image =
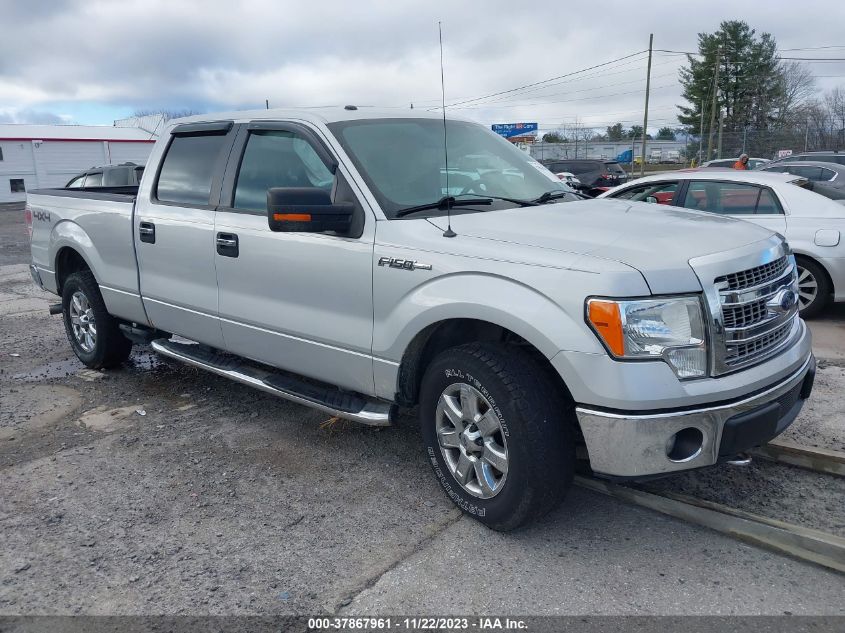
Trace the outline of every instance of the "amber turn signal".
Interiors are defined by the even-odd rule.
[[[273,216],[274,221],[306,222],[310,222],[312,219],[311,214],[305,213],[275,213]]]
[[[622,325],[619,306],[616,302],[597,300],[593,299],[588,302],[588,318],[594,329],[615,356],[624,356],[625,351]]]

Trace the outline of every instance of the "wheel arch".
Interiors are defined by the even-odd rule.
[[[94,274],[90,264],[80,250],[73,246],[61,246],[57,252],[54,261],[54,268],[56,276],[57,293],[61,295],[64,284],[70,274],[84,270],[89,271]]]
[[[800,250],[794,251],[795,258],[800,264],[800,260],[807,260],[818,266],[824,273],[832,293],[836,294],[837,289],[833,277],[827,267],[822,261],[811,254]]]
[[[514,346],[529,354],[542,369],[548,373],[549,377],[569,402],[572,402],[571,394],[563,379],[552,365],[548,356],[536,345],[515,331],[491,321],[474,318],[447,318],[428,325],[415,335],[406,348],[398,367],[395,400],[402,406],[411,407],[418,403],[420,386],[424,373],[434,358],[443,351],[469,343],[478,342],[496,342]]]

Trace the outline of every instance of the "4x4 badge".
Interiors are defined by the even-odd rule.
[[[407,270],[431,270],[432,266],[429,264],[421,263],[414,260],[408,260],[399,258],[387,257],[381,257],[378,262],[378,266],[385,266]]]

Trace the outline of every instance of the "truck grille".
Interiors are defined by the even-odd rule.
[[[714,281],[721,305],[721,336],[716,336],[716,373],[724,373],[759,362],[772,355],[786,344],[795,325],[798,310],[796,294],[789,295],[789,291],[794,289],[796,274],[787,255],[766,264],[737,272],[719,276]]]
[[[789,264],[787,256],[776,260],[766,264],[742,271],[722,276],[715,280],[717,285],[726,283],[729,290],[741,290],[759,285],[771,280],[779,277]]]
[[[752,341],[744,343],[730,344],[726,344],[726,363],[729,365],[744,364],[744,362],[766,353],[770,350],[777,347],[788,337],[794,322],[790,320],[775,330],[771,331]]]

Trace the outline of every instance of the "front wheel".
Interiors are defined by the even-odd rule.
[[[427,456],[442,487],[459,508],[491,528],[502,531],[513,530],[545,515],[561,502],[572,482],[575,458],[570,409],[543,367],[528,354],[515,346],[485,343],[474,343],[447,350],[436,357],[425,372],[420,391],[420,422]]]
[[[96,369],[113,367],[125,361],[131,353],[132,343],[120,332],[117,321],[108,313],[95,278],[90,271],[82,271],[69,275],[62,288],[63,319],[68,339],[76,355],[86,366]]]

